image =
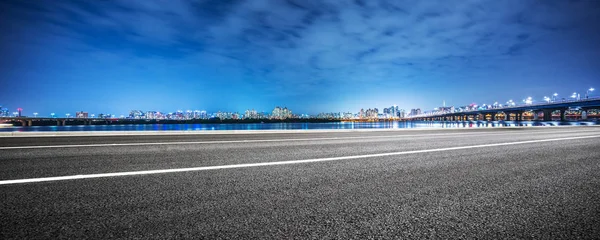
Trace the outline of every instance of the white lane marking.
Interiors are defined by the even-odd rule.
[[[386,138],[420,137],[437,136],[446,136],[450,137],[454,136],[473,135],[500,135],[509,133],[514,135],[529,134],[562,133],[555,131],[547,131],[543,132],[539,131],[532,131],[530,132],[489,132],[467,133],[451,133],[429,134],[399,135],[371,136],[345,137],[313,138],[281,139],[266,139],[244,140],[205,141],[177,142],[161,142],[139,143],[118,143],[96,144],[83,144],[59,145],[22,146],[0,147],[0,150],[25,149],[65,148],[96,147],[136,146],[168,145],[180,145],[203,144],[215,144],[238,143],[249,143],[272,142],[303,141],[335,140],[367,139]],[[599,131],[573,131],[568,133],[596,133]]]
[[[454,147],[397,152],[374,154],[361,155],[337,157],[297,160],[272,162],[268,162],[212,166],[185,168],[151,170],[109,173],[77,175],[26,179],[4,180],[0,181],[0,185],[5,185],[25,183],[33,183],[81,179],[100,178],[124,176],[144,175],[168,173],[187,172],[210,170],[241,168],[266,166],[283,165],[320,162],[345,160],[365,158],[383,157],[409,154],[424,153],[480,148],[514,145],[547,142],[573,140],[581,139],[598,138],[600,135],[594,135],[592,136],[586,136],[562,138],[535,140],[512,142],[488,144]]]

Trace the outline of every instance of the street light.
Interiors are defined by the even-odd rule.
[[[70,115],[71,114],[67,113],[65,114],[68,119]]]
[[[95,114],[91,114],[91,117],[94,118],[95,116]]]
[[[515,102],[513,100],[509,100],[507,103],[508,106],[515,106]]]
[[[571,96],[571,98],[576,99],[577,98],[577,94],[575,91]]]
[[[34,117],[37,117],[38,113],[36,112],[33,113]]]
[[[52,113],[50,114],[53,119],[55,115],[55,114],[56,113]]]
[[[589,96],[589,93],[593,92],[595,89],[593,88],[591,88],[587,90],[586,93],[586,100]]]
[[[546,96],[544,96],[544,100],[548,102],[546,103],[550,103],[550,98]]]
[[[553,96],[553,101],[556,101],[556,97],[559,95],[556,93],[554,93]]]

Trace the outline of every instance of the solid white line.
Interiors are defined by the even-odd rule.
[[[280,139],[266,139],[244,140],[205,141],[177,142],[160,142],[138,143],[117,143],[95,144],[82,144],[58,145],[21,146],[0,147],[0,150],[29,149],[63,148],[99,147],[135,146],[169,145],[181,145],[204,144],[216,144],[239,143],[250,143],[273,142],[307,141],[338,140],[365,139],[390,138],[422,137],[435,136],[445,136],[452,137],[450,136],[479,135],[500,135],[509,133],[513,135],[522,134],[531,134],[558,133],[555,131],[548,131],[544,132],[538,131],[532,131],[530,132],[521,132],[517,133],[513,132],[488,132],[466,133],[451,133],[429,134],[399,135],[371,136],[345,137],[313,138]],[[599,131],[574,131],[569,133],[584,133],[591,132],[596,133]]]
[[[583,139],[596,138],[600,137],[600,135],[588,136],[548,139],[512,142],[489,144],[431,149],[397,152],[373,154],[324,158],[284,161],[241,164],[185,168],[138,171],[94,174],[78,175],[52,177],[8,180],[4,180],[0,181],[0,185],[5,185],[25,183],[32,183],[82,179],[99,178],[123,176],[145,175],[154,174],[169,173],[186,172],[223,169],[254,167],[295,164],[334,161],[355,159],[381,157],[401,155],[420,153],[425,153],[480,148],[514,145],[545,142],[560,141]]]

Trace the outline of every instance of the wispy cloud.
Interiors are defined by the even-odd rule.
[[[28,11],[19,18],[37,18],[47,35],[71,39],[65,46],[71,50],[118,56],[126,66],[164,64],[233,69],[239,72],[238,77],[267,90],[265,94],[277,96],[293,96],[322,91],[324,86],[345,84],[351,87],[372,86],[389,87],[398,83],[405,85],[426,84],[431,81],[445,85],[443,78],[454,79],[511,66],[516,62],[526,64],[533,54],[552,50],[550,42],[561,41],[570,43],[571,39],[559,37],[598,28],[591,22],[598,20],[597,1],[536,1],[532,0],[478,1],[389,1],[291,0],[213,1],[203,0],[135,1],[121,0],[117,1],[76,1],[30,2],[15,4]],[[578,51],[576,47],[568,51]]]

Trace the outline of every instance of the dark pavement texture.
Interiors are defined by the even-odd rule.
[[[0,239],[47,238],[276,238],[538,238],[597,238],[600,234],[600,137],[547,142],[325,162],[190,172],[61,181],[40,183],[0,185]],[[0,149],[0,180],[98,173],[295,160],[392,152],[570,137],[600,135],[600,127],[573,127],[569,128],[542,128],[424,131],[357,132],[343,133],[165,136],[91,137],[27,138],[0,138],[0,147],[21,145],[34,146],[44,145],[184,141],[203,141],[320,138],[337,137],[341,139],[293,141],[289,140],[261,142],[89,147],[72,148]]]

